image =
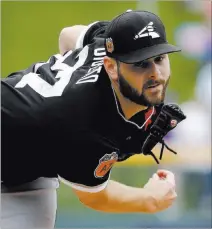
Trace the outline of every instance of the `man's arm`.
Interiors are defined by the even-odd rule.
[[[73,50],[75,50],[76,44],[79,37],[82,32],[86,30],[87,26],[83,25],[74,25],[76,26],[67,27],[62,29],[59,36],[59,46],[60,54],[63,55],[68,51]]]
[[[144,188],[140,188],[132,187],[110,180],[107,185],[105,189],[101,191],[96,193],[92,193],[84,192],[74,189],[73,189],[76,194],[82,203],[91,208],[97,210],[107,212],[115,212],[120,213],[133,212],[154,213],[165,209],[169,207],[173,203],[176,198],[174,176],[171,172],[167,171],[158,171],[149,181]],[[159,174],[163,174],[162,176]]]
[[[111,168],[118,158],[118,150],[113,142],[96,133],[92,132],[77,133],[76,131],[71,142],[67,140],[67,144],[71,145],[72,155],[71,161],[66,149],[63,151],[66,141],[59,145],[57,150],[54,145],[55,151],[60,151],[62,152],[59,158],[58,176],[61,181],[62,182],[71,187],[82,203],[87,206],[98,211],[123,213],[130,212],[137,212],[152,213],[160,211],[169,207],[176,198],[174,174],[168,171],[159,171],[152,176],[144,187],[142,188],[131,187],[111,180],[109,180]],[[70,162],[74,162],[74,164],[70,164]],[[108,152],[113,152],[109,154]]]
[[[110,21],[96,21],[86,26],[84,25],[76,25],[62,29],[62,30],[59,36],[59,46],[60,54],[63,55],[67,52],[71,50],[73,51],[78,48],[82,48],[86,45],[91,43],[95,37],[101,35],[99,34],[103,34],[109,22]]]

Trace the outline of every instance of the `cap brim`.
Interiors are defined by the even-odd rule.
[[[167,44],[159,44],[152,46],[140,49],[123,55],[124,54],[120,54],[114,55],[115,58],[122,62],[130,64],[143,61],[147,59],[149,59],[159,55],[171,53],[176,52],[178,52],[182,50],[178,47],[165,43]]]

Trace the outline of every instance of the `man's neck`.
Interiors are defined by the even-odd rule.
[[[120,104],[125,117],[125,118],[129,120],[129,119],[137,113],[143,110],[146,110],[147,108],[146,106],[140,105],[133,102],[123,96],[118,87],[116,84],[112,83],[112,85],[118,98]]]

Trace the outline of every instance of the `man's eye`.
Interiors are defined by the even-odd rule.
[[[163,60],[164,58],[164,56],[159,56],[155,58],[155,62],[159,62]]]
[[[134,63],[133,65],[136,67],[143,68],[147,68],[149,66],[149,62],[145,61],[141,61],[143,62]]]

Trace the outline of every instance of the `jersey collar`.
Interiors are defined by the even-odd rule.
[[[142,129],[155,113],[155,107],[153,106],[151,110],[151,112],[147,119],[146,119],[142,125],[139,125],[135,122],[134,122],[131,120],[126,119],[120,106],[119,102],[115,93],[115,91],[112,85],[111,85],[113,93],[113,95],[114,97],[117,110],[118,113],[124,121],[135,126],[139,129]],[[147,108],[146,112],[148,110]]]

